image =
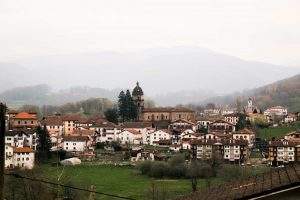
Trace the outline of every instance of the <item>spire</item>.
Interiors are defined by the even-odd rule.
[[[143,91],[139,84],[139,83],[137,80],[136,86],[133,90],[132,95],[135,96],[142,96],[143,95]]]

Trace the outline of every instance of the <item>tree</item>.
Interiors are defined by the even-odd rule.
[[[51,147],[51,143],[49,135],[45,125],[44,124],[44,128],[40,127],[42,126],[38,126],[36,131],[38,139],[37,150],[37,158],[39,162],[44,162],[51,157],[51,151],[50,153]]]
[[[246,115],[241,113],[238,113],[238,121],[236,125],[236,129],[237,131],[240,130],[244,129],[246,127],[247,123],[246,119]]]
[[[118,97],[118,111],[119,115],[124,123],[125,120],[126,110],[126,102],[125,95],[124,91],[121,91]]]
[[[136,120],[137,116],[137,107],[133,99],[129,90],[127,90],[125,96],[126,113],[125,118],[128,120]]]
[[[214,103],[207,103],[206,108],[207,109],[215,109],[216,107]]]
[[[116,124],[118,123],[118,119],[119,115],[118,114],[118,110],[115,108],[110,108],[112,109],[107,109],[104,114],[106,119],[111,122],[115,123]]]

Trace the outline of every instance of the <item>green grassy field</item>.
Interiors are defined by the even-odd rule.
[[[285,125],[277,127],[273,127],[261,129],[258,130],[258,137],[262,138],[263,139],[272,139],[272,137],[279,138],[290,132],[298,130],[300,130],[300,122],[298,122],[291,125]]]
[[[179,179],[174,180],[166,179],[158,180],[150,178],[146,176],[140,175],[135,169],[128,167],[102,166],[93,166],[83,165],[72,167],[67,167],[63,168],[61,165],[59,168],[48,165],[41,166],[44,178],[52,180],[56,180],[59,174],[63,171],[63,179],[66,183],[66,179],[72,182],[71,183],[81,187],[86,188],[90,187],[91,185],[95,185],[97,191],[102,192],[129,197],[136,199],[144,199],[151,194],[150,189],[153,184],[160,190],[164,190],[167,191],[167,197],[173,197],[191,192],[191,184],[189,180],[185,179]],[[204,180],[199,180],[199,187],[204,186],[205,184]],[[104,197],[104,196],[100,199],[113,199],[110,197]]]

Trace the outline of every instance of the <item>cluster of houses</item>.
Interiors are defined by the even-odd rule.
[[[8,169],[18,168],[31,169],[34,167],[35,159],[35,153],[37,146],[37,137],[35,129],[38,125],[37,113],[18,112],[14,111],[9,111],[6,117],[6,122],[5,143],[5,167]]]
[[[138,117],[136,121],[132,122],[126,122],[115,124],[106,120],[105,118],[97,116],[91,117],[85,117],[77,114],[45,116],[42,120],[38,120],[36,113],[17,112],[9,111],[7,117],[7,129],[5,139],[6,144],[5,148],[6,152],[5,162],[6,168],[11,168],[18,167],[31,169],[34,165],[34,154],[36,147],[38,141],[36,137],[35,129],[39,124],[47,128],[52,144],[52,151],[63,150],[75,156],[90,158],[95,157],[95,148],[98,142],[108,144],[113,142],[117,142],[121,145],[133,149],[139,148],[139,156],[149,154],[141,150],[146,146],[161,147],[167,148],[171,152],[188,151],[199,159],[206,160],[217,156],[225,161],[232,163],[245,163],[249,157],[251,150],[255,147],[256,135],[251,126],[241,128],[238,124],[241,116],[237,109],[206,109],[200,116],[196,116],[194,111],[183,107],[166,107],[144,108],[144,96],[143,91],[137,82],[137,84],[132,93],[135,102],[138,108]],[[297,147],[300,143],[300,132],[294,132],[289,134],[283,139],[269,142],[268,147],[268,158],[273,163],[285,163],[289,162],[300,161],[300,148]],[[262,112],[254,105],[252,99],[249,99],[247,106],[245,106],[243,113],[248,121],[261,117],[269,121],[274,120],[274,116],[281,116],[282,122],[289,123],[293,122],[299,119],[299,115],[295,114],[289,114],[285,108],[281,107],[274,107]],[[151,154],[150,159],[156,158]]]

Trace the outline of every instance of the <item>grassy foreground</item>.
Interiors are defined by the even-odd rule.
[[[296,122],[296,123],[288,125],[285,125],[277,127],[273,127],[261,129],[258,130],[258,137],[263,138],[261,139],[266,139],[268,140],[274,138],[272,137],[279,138],[290,132],[295,131],[300,129],[300,122]]]
[[[173,197],[191,192],[191,184],[189,180],[185,179],[178,179],[174,180],[166,179],[158,180],[150,178],[146,176],[140,175],[134,168],[128,167],[104,166],[88,166],[90,165],[71,166],[63,168],[62,166],[56,167],[48,165],[43,165],[41,168],[44,177],[51,180],[56,180],[58,176],[62,173],[62,180],[69,181],[73,184],[80,187],[84,188],[88,188],[92,185],[96,185],[96,191],[102,192],[129,197],[136,199],[147,199],[151,193],[152,185],[154,184],[157,189],[166,191],[168,197]],[[97,194],[97,199],[112,199],[111,197],[106,197],[102,196],[101,198]],[[200,180],[198,184],[203,186],[205,182]]]

